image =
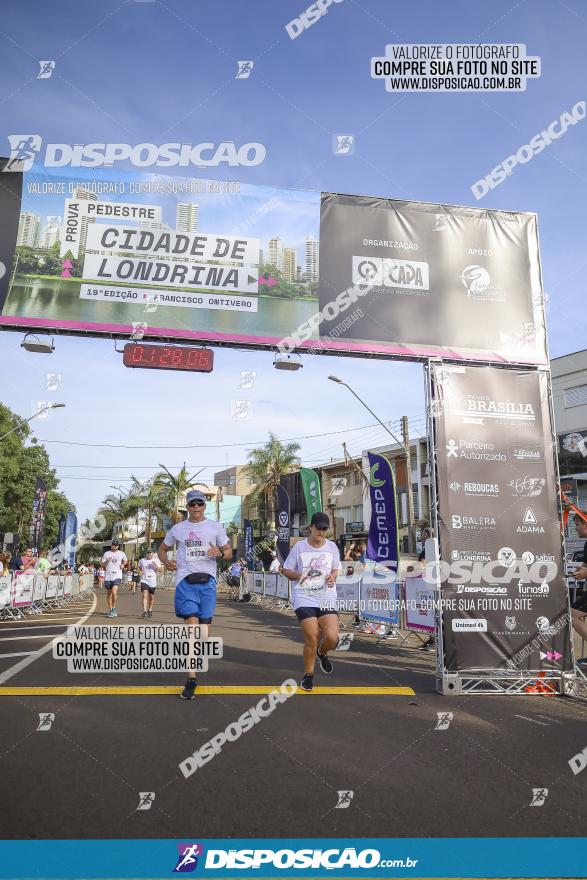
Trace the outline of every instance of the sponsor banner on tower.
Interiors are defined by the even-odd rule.
[[[432,365],[434,439],[437,470],[441,592],[446,670],[450,671],[477,670],[572,670],[568,612],[568,591],[565,584],[555,465],[556,446],[550,416],[547,372],[483,367]]]
[[[0,262],[7,268],[0,281],[0,327],[130,336],[138,322],[145,337],[278,349],[282,353],[312,350],[426,359],[431,356],[521,364],[546,364],[544,313],[535,215],[333,194],[103,168],[29,165],[20,173],[7,174],[0,192],[0,213],[5,221],[0,237]]]

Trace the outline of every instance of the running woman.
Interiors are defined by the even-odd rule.
[[[201,639],[208,638],[216,603],[216,583],[217,561],[221,559],[231,560],[232,550],[222,523],[205,518],[206,497],[200,490],[189,490],[186,496],[188,515],[187,519],[174,525],[168,532],[158,549],[158,557],[167,570],[175,571],[175,613],[189,626],[199,625]],[[185,687],[179,696],[186,701],[194,698],[197,685],[196,673],[189,670]],[[177,562],[168,560],[167,554],[177,544]]]
[[[143,606],[143,611],[140,618],[151,618],[157,581],[157,574],[163,567],[152,551],[148,551],[143,559],[139,562],[141,586]]]
[[[122,582],[122,577],[123,569],[127,566],[128,561],[125,553],[119,549],[120,545],[117,540],[113,540],[111,544],[111,550],[104,553],[101,562],[105,569],[105,576],[104,585],[107,591],[107,599],[109,610],[106,617],[113,618],[118,616],[116,608],[116,604],[118,589]]]
[[[324,674],[333,673],[333,665],[327,653],[337,645],[339,636],[339,621],[336,609],[336,578],[340,564],[340,557],[337,545],[325,537],[330,525],[329,517],[323,512],[315,512],[311,518],[309,538],[295,543],[279,572],[294,582],[292,590],[292,605],[303,632],[305,641],[303,652],[305,671],[300,687],[306,691],[312,691],[315,662],[317,657]]]
[[[129,587],[130,591],[134,594],[136,593],[136,589],[141,580],[141,573],[138,564],[134,561],[132,568],[131,574],[131,578],[129,582]]]

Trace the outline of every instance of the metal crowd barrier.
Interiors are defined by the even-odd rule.
[[[388,582],[386,578],[380,578],[376,576],[365,577],[361,566],[360,572],[347,574],[337,581],[337,609],[339,613],[352,615],[354,620],[341,621],[342,630],[372,622],[384,626],[378,642],[388,639],[398,639],[403,647],[412,636],[416,638],[419,644],[435,633],[436,623],[434,604],[437,594],[433,587],[427,584],[421,576],[408,577],[403,581]],[[284,609],[291,607],[291,582],[280,574],[260,572],[246,572],[246,589],[251,595],[251,604],[269,608]]]
[[[291,585],[289,580],[279,573],[247,572],[246,577],[247,592],[251,594],[251,604],[257,604],[266,607],[281,609],[289,608],[291,604]]]
[[[17,572],[0,576],[0,620],[18,620],[28,615],[41,614],[45,611],[64,607],[91,593],[94,579],[92,574],[44,574],[37,572]]]

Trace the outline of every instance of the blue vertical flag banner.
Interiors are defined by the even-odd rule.
[[[245,556],[248,570],[253,572],[254,568],[253,529],[252,522],[246,518],[244,521],[244,538]]]
[[[43,533],[47,494],[46,484],[41,478],[37,478],[33,503],[31,523],[29,533],[29,542],[34,556],[36,556],[41,548]]]
[[[368,452],[369,466],[369,487],[371,507],[371,518],[369,528],[366,558],[378,562],[398,562],[399,552],[396,494],[395,489],[395,483],[391,466],[388,460],[379,454]]]
[[[75,513],[71,511],[69,511],[66,516],[65,525],[65,556],[64,560],[69,567],[75,566],[76,548],[77,524],[77,517]]]
[[[276,509],[277,543],[276,547],[277,551],[277,555],[282,565],[289,553],[290,547],[290,536],[291,532],[290,523],[290,500],[287,491],[279,484],[276,491]]]

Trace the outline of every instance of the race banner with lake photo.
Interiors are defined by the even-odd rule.
[[[438,487],[438,512],[442,614],[445,663],[447,671],[480,670],[568,671],[573,668],[570,636],[568,589],[566,585],[555,462],[556,445],[549,405],[549,387],[547,371],[529,371],[493,367],[432,365],[434,441]]]
[[[0,261],[7,268],[0,280],[0,328],[130,337],[139,324],[145,338],[226,344],[294,351],[330,351],[424,360],[431,356],[525,364],[546,363],[544,310],[535,215],[401,201],[107,169],[57,169],[34,166],[28,171],[3,173],[0,191]]]

